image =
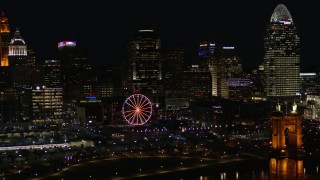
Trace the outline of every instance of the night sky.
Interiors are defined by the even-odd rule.
[[[126,59],[126,47],[128,42],[139,29],[155,29],[160,36],[164,52],[175,46],[187,47],[191,55],[195,57],[199,41],[208,40],[223,44],[236,46],[246,69],[254,68],[261,64],[263,57],[263,37],[265,33],[266,26],[270,19],[271,15],[277,4],[281,3],[285,4],[292,16],[302,41],[301,52],[301,67],[320,66],[320,62],[317,50],[319,49],[315,42],[319,42],[319,29],[314,26],[320,22],[316,18],[316,6],[308,0],[298,1],[263,0],[259,1],[232,0],[226,1],[205,1],[157,0],[147,0],[89,1],[82,2],[76,1],[35,1],[1,0],[0,7],[9,19],[12,33],[18,25],[24,39],[30,48],[36,51],[37,60],[40,62],[46,59],[57,59],[57,42],[65,40],[77,41],[77,46],[88,50],[90,64],[97,65],[119,64]]]

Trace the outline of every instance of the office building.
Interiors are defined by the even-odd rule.
[[[191,65],[188,70],[184,71],[184,88],[188,91],[189,101],[210,101],[212,96],[212,92],[211,81],[212,83],[210,71],[206,70],[202,70],[199,66],[200,65]]]
[[[183,86],[184,76],[184,70],[185,72],[187,67],[186,64],[186,50],[182,48],[175,48],[166,53],[163,63],[163,68],[164,94],[165,104],[166,110],[179,110],[184,109],[189,107],[189,99],[188,90]]]
[[[265,52],[263,66],[264,64],[265,80],[265,87],[264,89],[268,99],[273,100],[287,100],[291,101],[295,99],[299,99],[301,91],[300,80],[300,39],[297,33],[296,27],[294,23],[291,15],[287,8],[283,4],[279,4],[275,9],[266,30],[266,34],[264,40],[264,46]]]
[[[35,86],[37,87],[24,88],[22,96],[22,103],[24,114],[24,119],[28,119],[35,123],[58,123],[63,121],[63,105],[62,88],[48,88],[44,86]]]
[[[223,46],[221,50],[220,48],[220,55],[218,55],[219,61],[220,63],[221,73],[224,73],[226,79],[235,78],[240,78],[242,74],[242,65],[241,60],[234,46]]]
[[[140,93],[144,94],[150,98],[153,103],[159,105],[161,100],[162,88],[162,70],[160,50],[161,45],[159,35],[153,30],[139,30],[132,41],[129,43],[128,70],[128,86],[129,92],[134,93]]]
[[[44,67],[44,83],[46,87],[51,87],[53,88],[62,87],[61,80],[61,71],[60,62],[57,60],[45,60]]]
[[[208,69],[208,67],[213,65],[214,57],[214,55],[216,55],[217,46],[216,46],[215,42],[202,42],[199,44],[198,59],[198,63],[200,66],[200,68],[207,69]]]

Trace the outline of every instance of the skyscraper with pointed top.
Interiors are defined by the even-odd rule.
[[[9,46],[8,48],[10,41],[10,29],[8,21],[8,19],[5,15],[3,11],[1,11],[0,14],[0,54],[1,66],[9,66],[8,56]]]
[[[264,40],[264,47],[265,51],[264,58],[264,63],[263,61],[265,76],[265,92],[269,100],[292,100],[300,98],[300,80],[299,76],[300,70],[300,39],[297,33],[296,26],[295,26],[291,15],[285,5],[279,4],[275,9],[266,30],[266,34]]]
[[[22,37],[18,27],[17,27],[13,37],[10,42],[9,45],[9,52],[8,56],[11,57],[23,57],[27,56],[27,46],[23,38]],[[10,59],[10,64],[15,65],[25,64],[28,62],[24,62],[22,58],[13,58],[15,59],[9,58],[13,60],[11,61]]]
[[[9,44],[9,52],[8,56],[10,67],[9,67],[11,71],[11,80],[13,87],[26,87],[30,85],[31,81],[31,68],[28,62],[27,45],[20,33],[19,28],[16,28],[14,35]]]

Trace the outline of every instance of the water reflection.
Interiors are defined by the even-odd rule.
[[[226,167],[226,169],[222,169],[215,171],[211,170],[210,175],[204,176],[200,176],[200,180],[209,179],[207,180],[216,179],[224,180],[229,179],[236,179],[234,180],[243,179],[255,179],[259,180],[282,179],[320,179],[319,168],[319,162],[313,161],[305,161],[298,159],[294,159],[284,158],[280,159],[273,158],[259,163],[259,162],[248,165],[246,164],[243,165],[241,164],[235,168],[231,167]]]
[[[303,177],[303,176],[305,173],[303,165],[303,160],[291,159],[287,158],[281,159],[271,158],[270,161],[269,173],[271,178],[290,178]]]

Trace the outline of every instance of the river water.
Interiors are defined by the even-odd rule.
[[[284,159],[258,159],[220,160],[210,160],[203,164],[198,158],[174,157],[149,157],[127,158],[119,158],[99,160],[74,166],[57,174],[59,176],[51,176],[43,179],[153,179],[195,180],[243,180],[264,180],[279,179],[283,180],[290,179],[295,179],[320,180],[320,175],[319,170],[320,162],[313,161],[311,160],[307,161],[284,158]]]
[[[284,158],[286,159],[279,159],[271,158],[273,159],[263,161],[259,161],[243,163],[232,166],[227,166],[219,168],[213,167],[211,171],[210,168],[205,171],[202,171],[203,175],[190,177],[185,177],[180,179],[192,179],[207,180],[216,179],[220,180],[233,179],[237,180],[240,179],[248,180],[247,179],[261,180],[278,179],[306,179],[311,180],[316,179],[320,180],[319,166],[320,162],[307,161]]]

